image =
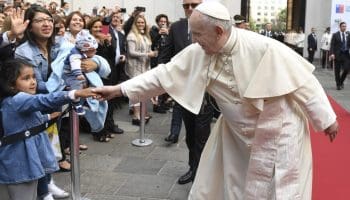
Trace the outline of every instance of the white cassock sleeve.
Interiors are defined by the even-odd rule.
[[[215,62],[211,63],[209,58],[204,52],[197,43],[189,46],[179,53],[168,63],[159,65],[155,68],[131,79],[121,84],[124,95],[128,96],[132,103],[136,103],[166,92],[177,102],[182,106],[193,113],[198,114],[200,110],[206,88],[207,73],[207,68],[208,64],[215,64]]]
[[[304,85],[291,94],[291,95],[298,103],[306,113],[313,127],[317,131],[323,131],[331,125],[336,121],[336,115],[332,108],[328,99],[322,87],[317,79],[314,76],[312,79],[307,81]]]
[[[144,73],[129,80],[125,82],[121,83],[121,89],[123,93],[123,95],[127,96],[133,104],[137,103],[158,95],[165,93],[165,90],[161,87],[161,83],[157,77],[157,73],[153,70]]]

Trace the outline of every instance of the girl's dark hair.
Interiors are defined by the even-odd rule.
[[[45,14],[53,18],[52,14],[46,9],[38,5],[32,5],[31,7],[27,9],[25,13],[24,20],[30,20],[30,21],[27,28],[25,32],[25,36],[29,43],[36,45],[37,44],[36,41],[35,37],[37,37],[32,33],[31,29],[32,29],[33,18],[34,18],[36,13],[40,12]],[[54,42],[55,36],[55,34],[54,31],[48,40],[47,48],[48,52],[49,52],[55,41]]]
[[[0,98],[2,99],[6,97],[15,95],[18,92],[12,88],[15,86],[16,82],[17,79],[20,74],[20,71],[24,66],[29,67],[33,67],[31,64],[24,60],[22,59],[17,58],[13,59],[5,60],[4,62],[0,63]]]

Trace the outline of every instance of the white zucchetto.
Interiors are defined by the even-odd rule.
[[[196,10],[204,14],[212,17],[215,18],[223,20],[230,20],[230,15],[228,10],[225,6],[218,2],[214,1],[205,1],[197,6],[195,9]]]

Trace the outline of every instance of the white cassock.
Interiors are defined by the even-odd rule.
[[[199,112],[205,90],[209,92],[215,99],[222,113],[211,133],[203,152],[195,180],[189,195],[189,199],[198,200],[238,200],[277,199],[282,200],[311,199],[312,173],[312,156],[308,123],[308,119],[316,130],[323,130],[335,122],[336,116],[321,86],[312,73],[314,67],[296,53],[277,41],[264,37],[252,32],[233,28],[229,39],[219,54],[211,56],[206,55],[198,44],[191,45],[178,54],[169,62],[122,84],[123,92],[134,102],[167,92],[181,105],[194,113]]]

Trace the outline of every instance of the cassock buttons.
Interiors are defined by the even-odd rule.
[[[239,101],[233,101],[234,104],[243,104]]]

